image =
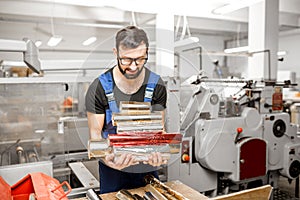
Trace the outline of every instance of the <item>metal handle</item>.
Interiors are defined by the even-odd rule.
[[[64,195],[63,195],[58,199],[60,200],[65,197],[70,193],[72,189],[68,183],[69,182],[65,181],[52,190],[50,191],[53,192],[57,190],[57,189],[62,188],[63,190],[62,186],[65,185],[66,185],[68,189],[69,190],[65,192]]]

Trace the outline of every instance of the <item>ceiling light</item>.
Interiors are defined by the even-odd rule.
[[[252,5],[262,1],[263,0],[235,0],[228,4],[226,4],[213,10],[212,11],[213,14],[227,14],[240,9],[251,6]]]
[[[197,37],[189,37],[181,40],[175,41],[174,47],[181,47],[197,43],[199,42],[199,38]]]
[[[52,36],[49,40],[47,44],[47,45],[52,47],[56,46],[61,42],[62,38],[62,36],[60,36],[54,35],[56,36]]]
[[[36,47],[38,47],[42,45],[42,41],[41,40],[37,40],[35,43]]]
[[[240,46],[242,47],[229,48],[224,50],[225,53],[232,53],[247,52],[249,50],[249,46]]]
[[[91,37],[86,40],[82,43],[82,45],[87,46],[93,43],[97,40],[97,38],[93,36],[94,37]]]
[[[242,47],[229,48],[224,50],[224,53],[235,53],[248,52],[249,50],[249,46],[240,46]],[[277,56],[283,56],[287,54],[287,52],[285,51],[278,51],[277,54]]]
[[[277,56],[283,56],[287,54],[287,52],[285,51],[278,51],[277,54]]]
[[[96,0],[98,1],[90,0],[55,0],[55,3],[57,3],[69,5],[88,6],[86,7],[102,7],[106,5],[104,1],[102,0]]]
[[[27,66],[24,62],[20,61],[9,61],[5,60],[7,61],[4,60],[2,63],[3,66],[11,66],[22,67],[26,67]]]

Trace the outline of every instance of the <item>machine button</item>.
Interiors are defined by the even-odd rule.
[[[183,162],[187,162],[191,159],[190,158],[188,154],[183,154],[182,156],[182,160]]]

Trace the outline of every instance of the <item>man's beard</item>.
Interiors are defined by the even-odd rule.
[[[121,73],[128,79],[134,79],[138,77],[142,71],[143,67],[143,65],[141,68],[137,68],[138,71],[134,74],[127,74],[126,72],[128,69],[123,70],[120,65],[119,60],[118,63],[118,67]]]

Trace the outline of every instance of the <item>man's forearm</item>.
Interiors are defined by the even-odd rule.
[[[88,112],[87,111],[88,122],[90,137],[90,139],[102,139],[102,130],[104,122],[104,114],[95,114]]]
[[[90,131],[90,139],[95,140],[103,139],[102,138],[101,131]]]

